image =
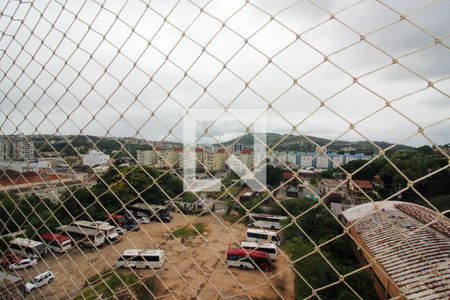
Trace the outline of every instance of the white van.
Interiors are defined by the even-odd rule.
[[[162,267],[164,262],[165,256],[163,250],[149,249],[126,249],[118,259],[117,267],[127,268],[142,268],[157,269]]]
[[[16,238],[11,240],[9,246],[10,251],[20,256],[25,256],[29,258],[34,258],[32,259],[40,258],[41,256],[45,257],[47,254],[47,248],[45,244],[41,242],[36,241],[24,238]]]
[[[277,258],[278,250],[276,245],[272,243],[261,243],[255,242],[243,241],[240,243],[240,247],[247,250],[256,251],[261,251],[266,252],[271,260],[276,260]]]
[[[281,240],[276,232],[271,231],[267,230],[249,228],[248,230],[247,228],[246,240],[249,241],[257,242],[262,243],[273,243],[278,246],[282,245],[281,244]]]

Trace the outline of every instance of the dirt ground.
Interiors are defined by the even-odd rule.
[[[148,270],[136,270],[140,276],[145,277],[155,274],[160,280],[161,290],[158,295],[163,299],[220,299],[224,298],[241,299],[294,299],[294,283],[295,275],[282,253],[275,264],[275,269],[270,272],[263,272],[256,270],[240,270],[236,268],[228,268],[225,264],[225,255],[227,248],[244,239],[246,228],[243,224],[237,224],[231,227],[220,223],[228,224],[218,216],[208,215],[199,217],[189,216],[174,213],[172,222],[166,224],[158,223],[142,224],[139,232],[127,232],[120,242],[104,246],[97,250],[85,250],[73,249],[65,255],[51,254],[46,258],[38,263],[35,269],[16,272],[26,280],[39,273],[51,269],[54,273],[56,278],[53,283],[38,290],[29,295],[28,299],[73,299],[84,286],[86,279],[105,271],[116,265],[117,257],[127,248],[153,248],[157,247],[165,251],[166,259],[163,268],[156,271]],[[189,223],[205,223],[206,228],[203,236],[175,239],[168,235],[169,229],[173,230]]]

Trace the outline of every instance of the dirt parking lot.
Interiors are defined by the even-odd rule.
[[[86,250],[72,249],[69,253],[62,255],[55,255],[51,254],[45,259],[40,261],[35,269],[17,272],[27,280],[37,274],[49,269],[53,271],[56,278],[53,283],[32,293],[27,297],[38,299],[70,299],[74,298],[85,284],[86,279],[114,267],[120,253],[129,248],[153,248],[157,247],[164,250],[166,255],[166,261],[163,267],[155,272],[151,270],[138,270],[139,275],[145,277],[155,274],[162,281],[162,288],[159,296],[164,299],[219,299],[223,298],[242,299],[294,299],[294,274],[282,253],[275,264],[275,269],[270,272],[261,272],[257,270],[248,271],[225,267],[225,255],[227,248],[244,239],[246,228],[242,223],[234,226],[223,226],[213,214],[199,217],[189,216],[174,213],[172,222],[166,224],[158,223],[142,224],[139,232],[127,232],[120,242],[102,247],[98,250]],[[203,236],[175,239],[168,235],[169,229],[173,230],[190,223],[204,223],[206,227]]]

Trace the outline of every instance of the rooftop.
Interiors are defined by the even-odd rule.
[[[164,255],[164,251],[163,250],[155,249],[126,249],[123,253],[122,255],[138,256],[139,255],[156,255],[160,256]]]
[[[282,180],[288,180],[292,178],[293,176],[294,178],[294,173],[292,172],[283,171],[282,174]]]
[[[342,180],[332,179],[322,179],[320,183],[326,185],[331,186],[335,186],[335,187],[341,184],[342,182]]]
[[[23,184],[42,183],[52,181],[56,181],[62,178],[61,176],[55,174],[45,175],[38,175],[35,173],[31,173],[33,174],[23,174],[15,178],[13,178],[6,176],[1,176],[0,179],[0,186],[4,186],[19,185]]]
[[[361,189],[373,189],[373,187],[372,183],[368,180],[352,180],[354,184],[355,185],[359,187]]]
[[[53,233],[44,233],[40,235],[41,238],[47,240],[56,240],[62,242],[70,239],[69,238],[69,237],[65,235],[61,234]]]
[[[450,295],[450,261],[449,257],[450,249],[450,220],[427,208],[411,203],[395,201],[385,201],[381,202],[363,204],[344,211],[343,215],[348,222],[354,225],[355,231],[362,239],[370,254],[402,292],[407,299],[447,299]]]

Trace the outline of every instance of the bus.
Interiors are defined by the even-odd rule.
[[[157,269],[162,267],[165,259],[165,255],[163,250],[147,249],[126,249],[118,259],[117,266],[119,268],[142,268]]]
[[[105,243],[105,235],[100,231],[96,229],[93,229],[82,227],[75,225],[66,225],[55,228],[59,233],[68,235],[74,242],[86,247],[99,247]]]
[[[172,218],[170,209],[168,206],[151,204],[146,203],[142,202],[138,202],[127,206],[127,209],[133,213],[137,218],[147,217],[151,220],[155,220],[159,221],[160,220],[164,222],[170,222]]]
[[[46,245],[44,243],[24,238],[15,238],[9,242],[9,247],[12,252],[20,256],[25,256],[29,258],[36,259],[40,257],[45,257],[48,253]]]
[[[107,224],[88,221],[82,220],[78,221],[76,221],[71,224],[85,228],[96,229],[102,232],[104,235],[108,243],[113,243],[117,241],[118,241],[119,235],[116,231],[114,226]]]
[[[255,242],[266,243],[270,242],[276,244],[274,245],[280,246],[281,244],[281,240],[276,232],[268,231],[269,230],[255,229],[249,228],[248,230],[247,228],[246,239],[247,241],[251,241]]]
[[[272,264],[270,259],[267,253],[262,251],[250,251],[240,248],[230,248],[227,252],[227,265],[233,267],[237,267],[241,269],[259,269],[268,271],[272,270]]]
[[[273,261],[277,260],[278,248],[275,244],[271,243],[261,243],[255,242],[243,241],[240,243],[240,247],[247,250],[252,251],[261,251],[266,252],[271,260]]]
[[[61,234],[48,233],[44,233],[40,235],[40,239],[47,245],[47,248],[57,253],[63,253],[69,251],[73,246],[73,242],[67,235]]]
[[[247,226],[251,227],[255,227],[273,229],[277,229],[277,230],[282,228],[282,222],[287,220],[287,216],[281,216],[265,214],[258,214],[250,213],[247,218]]]

